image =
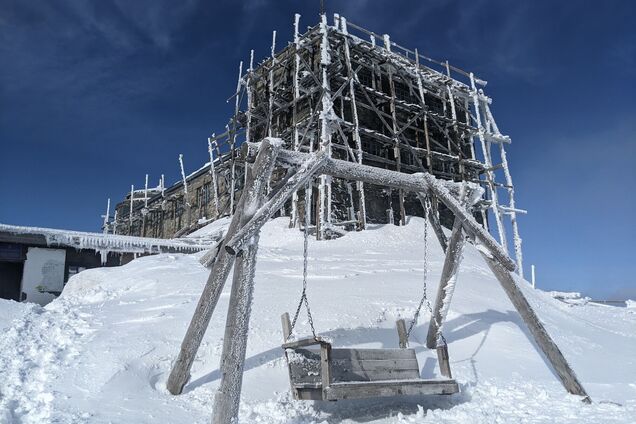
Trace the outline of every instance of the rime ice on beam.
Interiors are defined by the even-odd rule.
[[[27,234],[43,236],[48,246],[64,246],[79,249],[91,249],[100,253],[103,265],[106,261],[107,255],[111,252],[145,254],[153,254],[171,252],[194,253],[212,248],[215,244],[207,244],[193,243],[186,239],[160,239],[100,233],[81,232],[77,231],[34,227],[14,226],[0,223],[0,231],[15,234]]]

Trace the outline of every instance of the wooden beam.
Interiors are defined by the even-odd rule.
[[[242,249],[248,239],[249,241],[256,232],[271,218],[299,188],[306,184],[326,162],[328,158],[327,153],[323,151],[315,155],[311,155],[299,168],[292,176],[288,178],[278,191],[272,196],[268,200],[262,207],[253,213],[252,219],[243,226],[225,245],[225,249],[231,254],[235,255]]]
[[[436,298],[435,304],[433,309],[426,341],[427,347],[433,349],[439,345],[440,329],[443,325],[454,290],[465,241],[461,220],[456,217],[446,251],[446,254]]]
[[[238,415],[245,357],[254,285],[254,278],[258,246],[259,234],[257,231],[252,237],[253,242],[246,246],[236,258],[226,323],[223,349],[220,362],[221,380],[219,387],[215,395],[212,420],[213,424],[222,424],[236,422]],[[247,169],[248,174],[245,188],[241,197],[245,199],[244,206],[240,220],[240,226],[244,225],[252,218],[254,213],[262,204],[275,162],[276,155],[282,144],[278,141],[274,142],[266,139],[264,150],[259,151],[256,165]]]
[[[321,172],[334,177],[362,181],[366,183],[396,188],[400,188],[417,193],[432,193],[454,213],[456,217],[460,218],[465,231],[476,239],[504,265],[506,269],[512,271],[516,270],[516,263],[510,258],[508,254],[459,202],[448,189],[447,182],[440,180],[428,173],[421,173],[407,174],[398,172],[336,159],[328,158],[322,168]],[[310,154],[282,149],[277,157],[277,162],[284,164],[296,166],[302,164]],[[258,145],[246,144],[244,154],[247,158],[254,150],[258,150]]]
[[[493,273],[499,281],[506,294],[520,315],[532,335],[535,342],[539,347],[551,365],[557,375],[568,392],[576,395],[583,396],[583,401],[587,403],[591,402],[590,398],[560,350],[550,336],[540,320],[533,310],[515,281],[512,273],[503,266],[494,258],[480,251],[482,256]]]
[[[190,377],[190,370],[193,362],[214,310],[217,304],[224,285],[234,261],[234,256],[228,254],[222,246],[219,251],[183,341],[179,353],[167,382],[167,388],[170,393],[176,395],[181,393],[184,386]],[[265,173],[270,172],[274,165],[274,156],[271,152],[274,148],[267,138],[260,147],[267,153],[259,155],[253,165],[253,169],[258,169]],[[246,196],[242,196],[237,209],[227,230],[225,240],[229,240],[239,228],[242,212],[245,208]]]

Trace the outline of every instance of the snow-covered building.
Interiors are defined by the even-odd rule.
[[[174,240],[156,239],[117,235],[0,224],[0,298],[46,304],[62,292],[63,288],[70,277],[86,269],[108,266],[122,265],[139,256],[161,253],[193,253],[210,248],[213,242],[208,236],[204,241],[195,238]]]
[[[506,249],[510,231],[519,270],[523,270],[521,244],[516,215],[525,211],[516,208],[513,184],[504,148],[511,140],[499,130],[490,107],[492,100],[484,93],[485,81],[444,61],[436,60],[396,44],[389,35],[380,35],[353,24],[337,14],[329,25],[323,14],[321,22],[300,33],[300,15],[294,19],[294,40],[277,50],[275,31],[272,38],[271,54],[259,64],[254,63],[254,51],[250,55],[249,62],[240,64],[236,93],[232,100],[234,111],[223,133],[209,137],[206,164],[171,187],[137,191],[132,189],[124,201],[118,204],[116,219],[106,224],[108,232],[153,237],[171,237],[192,231],[204,223],[231,214],[242,189],[244,164],[239,149],[247,142],[258,142],[268,136],[282,138],[286,148],[301,151],[326,151],[333,157],[406,173],[427,172],[446,180],[474,182],[482,186],[485,193],[476,210],[476,218],[494,233]],[[407,215],[423,215],[423,210],[416,194],[322,176],[314,185],[312,196],[312,225],[335,232],[365,228],[367,222],[404,224]],[[279,213],[290,217],[290,226],[302,226],[303,193],[299,192]],[[451,227],[452,216],[439,204],[440,224]],[[275,173],[271,184],[274,189],[280,174]]]

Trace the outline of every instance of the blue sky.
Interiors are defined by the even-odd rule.
[[[131,185],[142,186],[146,172],[155,183],[163,172],[171,183],[179,178],[177,155],[183,152],[187,170],[193,170],[206,160],[206,137],[223,128],[232,110],[226,101],[235,87],[238,61],[248,59],[252,47],[260,60],[268,54],[272,30],[278,30],[279,45],[291,39],[294,12],[302,14],[301,27],[316,23],[319,1],[222,1],[112,0],[108,1],[62,0],[47,2],[1,0],[0,5],[0,222],[97,231],[107,198],[120,199]],[[519,219],[527,264],[536,263],[539,288],[580,291],[596,297],[636,297],[636,268],[634,264],[636,159],[636,29],[636,3],[629,1],[445,1],[325,0],[328,15],[338,11],[351,21],[379,33],[389,33],[397,43],[471,71],[489,81],[486,91],[494,100],[492,108],[500,128],[512,137],[509,156],[519,206],[530,212]]]

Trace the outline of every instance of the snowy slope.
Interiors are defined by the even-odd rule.
[[[453,373],[461,385],[462,393],[449,397],[437,397],[331,402],[294,402],[289,394],[287,370],[281,353],[280,313],[295,311],[301,287],[302,261],[302,234],[287,228],[287,219],[277,219],[267,224],[262,233],[240,415],[244,423],[375,422],[443,422],[474,423],[511,422],[636,423],[636,310],[592,305],[570,306],[520,283],[595,402],[589,407],[565,392],[536,349],[516,312],[474,248],[468,245],[445,330]],[[165,389],[165,381],[208,274],[194,255],[145,256],[123,267],[88,270],[73,277],[62,296],[46,307],[0,302],[0,423],[207,423],[211,417],[212,396],[219,382],[218,365],[229,292],[226,286],[194,365],[191,379],[182,396],[173,397]],[[423,264],[423,220],[413,217],[406,227],[380,226],[331,241],[310,241],[309,297],[318,332],[332,338],[335,346],[397,347],[396,318],[410,319],[421,295]],[[424,314],[412,339],[424,377],[437,373],[435,355],[423,346],[428,316]],[[431,234],[430,245],[429,299],[434,297],[444,255]],[[309,332],[305,318],[298,333]]]

